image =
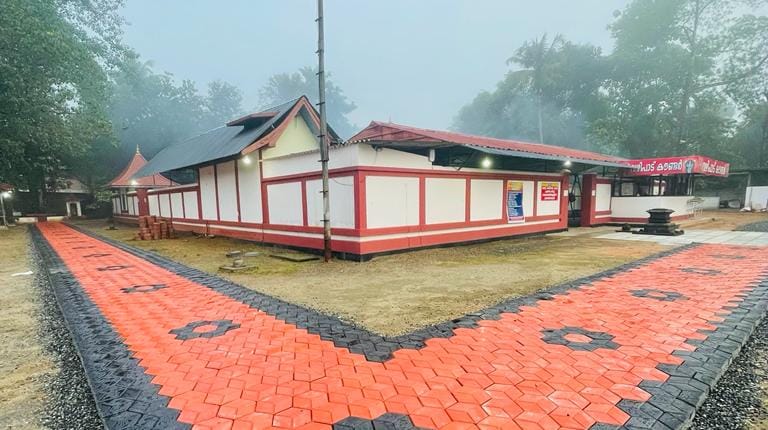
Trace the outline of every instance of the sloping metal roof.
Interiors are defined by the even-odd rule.
[[[617,157],[586,151],[550,145],[478,136],[452,132],[425,129],[391,123],[378,122],[374,121],[366,128],[351,138],[350,142],[365,142],[404,148],[410,145],[416,148],[435,148],[453,146],[461,146],[491,154],[528,158],[551,160],[570,161],[585,164],[621,167],[627,167],[629,160]]]
[[[251,128],[241,125],[225,126],[219,127],[194,137],[169,146],[162,150],[138,171],[132,176],[137,177],[147,176],[157,173],[165,172],[203,164],[215,160],[231,157],[236,155],[273,129],[290,112],[293,107],[302,97],[265,110],[264,112],[275,113],[265,122],[259,126]]]

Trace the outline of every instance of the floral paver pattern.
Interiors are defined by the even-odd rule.
[[[665,382],[670,377],[658,365],[680,365],[683,361],[675,352],[696,350],[690,340],[705,340],[704,330],[711,330],[767,275],[768,248],[703,245],[685,250],[521,308],[516,313],[501,313],[499,320],[481,320],[475,328],[456,328],[452,337],[428,339],[422,349],[399,349],[385,362],[374,362],[311,333],[101,241],[57,223],[42,223],[37,227],[145,371],[160,388],[158,393],[169,398],[168,407],[180,410],[178,421],[200,428],[267,429],[328,429],[350,417],[372,420],[388,413],[406,415],[416,427],[436,429],[588,429],[595,425],[623,426],[631,417],[617,405],[623,400],[645,402],[652,396],[639,386],[643,381]]]

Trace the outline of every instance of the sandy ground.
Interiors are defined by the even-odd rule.
[[[588,237],[570,236],[551,236],[505,240],[476,245],[428,250],[378,257],[367,263],[356,263],[347,261],[292,263],[268,257],[272,247],[223,238],[205,239],[186,234],[175,240],[155,241],[133,241],[134,228],[125,225],[114,231],[106,230],[104,221],[78,221],[83,227],[142,248],[152,250],[193,267],[220,275],[252,289],[337,316],[347,321],[379,333],[393,335],[452,319],[510,298],[528,294],[537,290],[582,277],[667,249],[652,243],[599,240]],[[263,255],[246,260],[255,267],[246,273],[229,274],[218,272],[218,266],[228,261],[223,254],[229,250],[258,251]]]
[[[38,322],[36,316],[40,309],[39,296],[32,287],[33,276],[11,276],[12,274],[31,270],[28,258],[26,227],[14,227],[8,230],[0,230],[0,246],[3,256],[0,266],[0,343],[0,428],[37,428],[41,426],[39,419],[43,410],[46,393],[43,380],[55,371],[54,365],[44,352],[43,346],[38,338]]]

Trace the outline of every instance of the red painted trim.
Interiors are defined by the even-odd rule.
[[[426,178],[422,176],[423,177],[419,177],[419,226],[426,226]]]
[[[537,216],[538,208],[538,201],[539,185],[539,181],[533,181],[533,185],[532,216]]]
[[[266,224],[269,223],[269,210],[268,205],[267,186],[264,178],[263,171],[263,167],[262,150],[258,150],[258,164],[260,184],[261,195],[260,196],[262,204],[262,222]]]
[[[202,187],[200,187],[197,191],[198,214],[198,219],[202,220],[203,219],[202,206]],[[200,183],[200,169],[198,169],[198,180]]]
[[[174,193],[179,192],[195,190],[199,189],[199,184],[192,184],[192,185],[180,187],[174,187],[171,189],[159,189],[149,190],[146,192],[150,195]]]
[[[239,179],[238,160],[234,160],[234,169],[235,181],[236,193],[237,215],[237,219],[239,223],[241,220],[241,209],[240,198]]]
[[[220,213],[219,198],[218,180],[217,165],[215,164],[213,165],[214,169],[214,175],[215,189],[216,207],[217,221],[221,221]]]
[[[466,178],[465,185],[465,223],[471,223],[471,178]]]
[[[504,180],[502,183],[502,205],[501,203],[502,209],[501,222],[508,223],[508,215],[507,211],[508,211],[507,205],[508,193],[508,180]]]
[[[301,181],[301,187],[302,209],[302,218],[303,226],[309,226],[308,221],[308,206],[307,199],[306,180]]]
[[[563,230],[561,223],[551,223],[540,225],[522,225],[514,227],[505,224],[497,229],[424,235],[420,237],[409,237],[390,239],[384,239],[361,242],[347,240],[336,238],[332,240],[332,249],[337,252],[346,252],[361,255],[413,248],[415,243],[420,247],[462,242],[508,237],[512,237],[524,234],[542,233],[552,231]],[[174,224],[174,228],[179,231],[195,231],[201,233],[206,232],[217,235],[277,244],[314,249],[323,249],[322,237],[310,238],[290,235],[290,232],[282,233],[270,233],[235,231],[218,227],[220,223],[206,226],[207,223],[198,223],[194,225],[184,225]],[[337,231],[336,235],[343,235]]]
[[[354,172],[354,180],[355,186],[354,195],[355,225],[356,229],[363,229],[367,228],[367,218],[366,195],[366,178],[364,173],[358,172]]]
[[[441,171],[421,169],[398,168],[371,166],[354,166],[336,169],[331,169],[328,173],[332,176],[340,176],[353,174],[356,172],[363,172],[369,175],[384,176],[415,176],[436,177],[472,178],[485,179],[500,179],[558,181],[561,176],[551,176],[531,174],[507,173],[468,172],[456,171]],[[321,172],[307,172],[296,174],[279,176],[268,178],[264,178],[264,181],[269,183],[290,182],[300,179],[316,179],[321,177]]]
[[[601,211],[595,212],[596,217],[597,216],[601,216],[608,215],[612,214],[612,211],[610,210],[606,211]]]

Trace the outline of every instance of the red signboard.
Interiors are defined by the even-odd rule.
[[[676,175],[683,174],[698,174],[710,176],[716,176],[727,177],[729,173],[729,163],[701,156],[686,156],[682,157],[672,157],[631,160],[629,164],[631,169],[630,175],[639,176]]]
[[[559,182],[540,182],[541,196],[541,201],[557,201],[559,194]]]

